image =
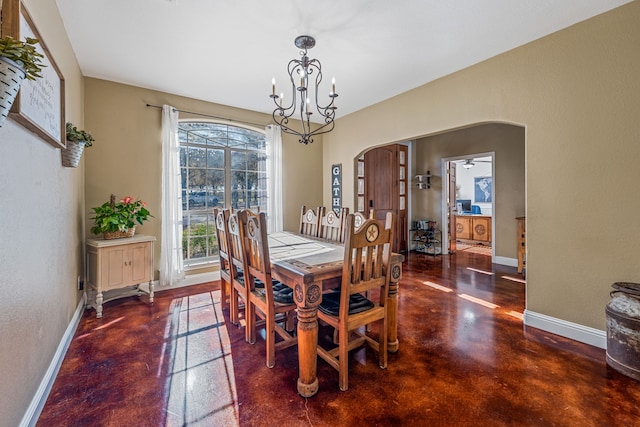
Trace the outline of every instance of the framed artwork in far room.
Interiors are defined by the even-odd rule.
[[[474,189],[475,203],[492,203],[492,177],[474,177]]]

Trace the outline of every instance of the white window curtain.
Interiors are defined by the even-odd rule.
[[[178,111],[170,105],[163,105],[162,120],[162,215],[160,265],[160,286],[172,286],[177,282],[184,279],[184,273],[182,247],[182,233],[181,180],[179,160],[179,147],[177,135],[178,127]]]
[[[265,134],[267,158],[268,196],[268,222],[267,226],[268,232],[278,232],[283,230],[283,210],[282,187],[282,145],[281,126],[269,125],[265,129]]]

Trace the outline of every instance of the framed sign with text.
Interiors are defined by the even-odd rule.
[[[65,102],[64,79],[61,73],[29,14],[20,0],[2,0],[2,37],[10,36],[17,40],[25,40],[28,36],[40,40],[36,48],[43,56],[42,78],[32,80],[24,79],[20,87],[20,89],[8,116],[55,147],[66,147],[65,134],[65,116],[64,106]]]
[[[342,207],[341,204],[342,197],[341,196],[341,164],[335,164],[331,166],[331,182],[332,180],[331,188],[332,194],[331,198],[332,202],[332,209],[336,214],[336,215],[340,216]]]

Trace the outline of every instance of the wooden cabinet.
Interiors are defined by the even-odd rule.
[[[472,217],[472,240],[490,243],[491,241],[491,217],[481,216]]]
[[[526,217],[517,217],[518,230],[517,245],[518,245],[517,250],[518,267],[517,268],[518,273],[524,273],[526,266]]]
[[[472,240],[472,226],[471,217],[465,216],[456,216],[455,222],[456,234],[456,238],[459,239]]]
[[[484,243],[491,243],[492,236],[491,235],[491,216],[475,215],[464,215],[462,216],[456,216],[455,222],[456,232],[456,238],[464,240],[472,240]]]
[[[153,243],[156,239],[151,236],[138,235],[128,238],[107,240],[101,239],[87,239],[87,283],[92,294],[89,299],[89,305],[95,308],[97,317],[102,317],[103,303],[112,299],[144,292],[149,294],[149,302],[153,302],[154,297],[153,280]],[[133,292],[115,294],[105,299],[105,292],[124,288],[134,286]],[[148,291],[137,286],[144,283],[148,283]]]

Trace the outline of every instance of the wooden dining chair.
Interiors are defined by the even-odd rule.
[[[327,213],[325,207],[319,207],[319,226],[318,237],[327,240],[342,243],[344,242],[344,235],[346,220],[346,218],[349,212],[349,208],[342,208],[341,211],[340,216],[336,215],[335,211],[331,208]]]
[[[373,209],[371,209],[370,214],[368,218],[367,217],[363,212],[355,212],[354,215],[354,223],[356,230],[360,229],[360,227],[364,224],[367,219],[375,219],[375,213]]]
[[[227,224],[230,263],[232,271],[231,279],[230,318],[233,324],[238,325],[239,321],[241,304],[245,306],[245,322],[246,320],[246,310],[248,298],[248,290],[246,286],[246,268],[243,244],[243,232],[239,217],[239,212],[236,211],[229,214]],[[248,342],[248,336],[246,333],[246,338]]]
[[[378,352],[379,366],[383,369],[387,367],[387,340],[388,322],[385,304],[388,297],[390,274],[391,245],[393,240],[394,215],[390,212],[386,216],[385,222],[367,218],[358,230],[355,226],[355,214],[348,215],[347,220],[342,281],[340,289],[322,295],[322,300],[318,312],[318,318],[336,329],[338,334],[338,346],[330,348],[318,344],[318,355],[339,372],[339,388],[345,392],[348,388],[348,352],[366,343]],[[380,323],[376,336],[365,327],[366,326],[374,322]],[[363,295],[369,291],[373,291],[368,298]]]
[[[219,257],[221,284],[221,305],[224,310],[229,307],[231,292],[232,279],[235,268],[230,261],[229,248],[228,221],[230,213],[229,209],[222,209],[214,208],[214,216],[216,223],[216,235],[219,251]]]
[[[314,237],[318,237],[319,223],[319,206],[314,212],[314,210],[303,205],[301,211],[299,233],[303,235]]]
[[[296,307],[293,298],[293,290],[284,284],[272,279],[267,234],[266,217],[264,213],[255,214],[245,209],[238,214],[242,229],[246,268],[245,275],[245,280],[248,291],[248,306],[245,312],[247,336],[250,343],[256,343],[257,317],[264,320],[266,348],[266,366],[272,368],[275,364],[275,351],[286,348],[297,344],[297,337],[288,332],[294,330],[293,323]],[[257,287],[258,282],[263,287]],[[278,342],[276,335],[281,338]]]

